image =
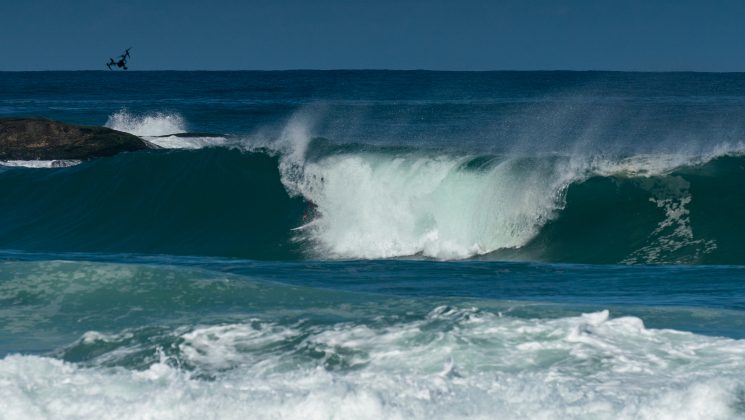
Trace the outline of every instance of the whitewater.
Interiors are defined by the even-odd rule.
[[[608,319],[607,311],[545,322],[504,318],[439,307],[421,320],[382,328],[346,324],[306,331],[259,322],[193,328],[171,339],[179,342],[176,356],[164,356],[139,370],[105,367],[126,354],[98,356],[103,367],[83,367],[51,358],[32,356],[9,356],[0,361],[0,392],[5,402],[3,417],[89,418],[105,413],[112,418],[364,418],[566,418],[721,419],[736,417],[743,401],[741,372],[745,363],[743,343],[731,340],[713,339],[667,330],[646,330],[638,317]],[[110,336],[88,331],[74,347],[113,346],[132,337],[132,333]],[[458,326],[455,333],[420,331],[440,322]],[[271,352],[271,347],[285,347],[299,341],[308,349]],[[463,344],[473,340],[480,342],[481,346]],[[314,358],[313,352],[324,354],[321,359]],[[293,362],[292,370],[282,366]]]
[[[96,329],[86,330],[72,323],[60,324],[54,335],[78,336],[48,355],[9,355],[0,361],[0,393],[4,402],[3,418],[34,417],[60,418],[110,416],[114,418],[162,417],[167,418],[424,418],[519,417],[556,418],[732,418],[742,415],[745,357],[745,341],[649,327],[637,316],[612,316],[608,309],[571,316],[549,305],[455,299],[432,296],[425,300],[267,282],[233,273],[222,273],[216,268],[236,262],[216,263],[210,270],[131,264],[20,261],[2,263],[0,298],[5,302],[21,299],[34,289],[35,296],[20,314],[0,313],[6,329],[14,335],[52,320],[83,319]],[[51,335],[20,340],[30,349],[46,341],[67,341]],[[354,282],[376,284],[376,277],[360,266]],[[309,274],[313,269],[295,266],[291,273]],[[127,302],[138,301],[142,307],[133,313]],[[693,310],[693,318],[705,315]]]
[[[745,221],[745,78],[742,74],[571,72],[297,72],[82,72],[0,73],[0,117],[39,115],[72,123],[104,126],[136,135],[161,148],[87,161],[0,161],[0,418],[278,418],[289,419],[407,418],[745,419]]]

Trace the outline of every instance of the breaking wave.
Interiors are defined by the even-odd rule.
[[[408,257],[443,259],[485,258],[565,262],[624,263],[745,264],[745,251],[739,244],[745,230],[740,214],[745,207],[745,162],[742,145],[721,145],[706,153],[619,156],[546,153],[533,155],[465,153],[333,143],[322,138],[313,138],[303,121],[291,121],[275,141],[263,142],[248,138],[225,147],[188,151],[151,151],[127,154],[43,172],[5,167],[0,173],[0,195],[9,199],[0,208],[0,217],[8,222],[0,226],[0,246],[7,249],[64,251],[136,252],[239,257],[257,259],[367,259]],[[152,135],[187,129],[181,116],[155,113],[137,118],[123,111],[111,116],[108,126],[133,132],[174,148],[201,148],[226,139],[175,135],[156,138]]]
[[[531,155],[448,153],[397,148],[380,148],[358,145],[335,145],[324,139],[310,137],[302,121],[293,120],[273,146],[279,152],[282,181],[290,194],[302,197],[314,206],[314,219],[298,228],[298,236],[313,244],[311,255],[320,258],[381,258],[420,256],[439,259],[488,258],[572,262],[673,263],[723,262],[742,263],[745,258],[736,243],[745,228],[733,211],[743,206],[743,144],[721,144],[702,154],[651,154],[615,157],[535,153]]]

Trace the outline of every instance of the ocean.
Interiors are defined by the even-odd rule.
[[[90,72],[0,72],[0,117],[40,116],[71,123],[104,126],[141,136],[162,148],[87,161],[0,161],[0,418],[315,419],[505,418],[572,419],[745,419],[745,73],[318,71],[220,72]]]

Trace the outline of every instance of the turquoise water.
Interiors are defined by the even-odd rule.
[[[4,162],[0,170],[0,418],[745,418],[745,250],[743,246],[745,79],[741,74],[516,72],[474,73],[402,72],[45,72],[0,74],[0,116],[41,115],[69,122],[109,126],[147,138],[165,148],[85,162]]]

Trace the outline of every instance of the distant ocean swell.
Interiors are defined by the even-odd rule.
[[[254,259],[339,259],[416,257],[440,259],[486,258],[598,263],[630,263],[745,264],[745,250],[738,245],[745,232],[745,160],[740,146],[724,145],[705,155],[636,155],[611,158],[587,154],[480,154],[341,144],[311,136],[303,125],[292,121],[277,139],[265,141],[227,136],[189,134],[184,119],[177,114],[153,114],[138,118],[123,111],[110,116],[108,126],[140,135],[164,147],[196,150],[165,150],[127,154],[64,168],[29,169],[7,166],[0,171],[0,218],[0,246],[6,249],[151,253],[238,257]]]

